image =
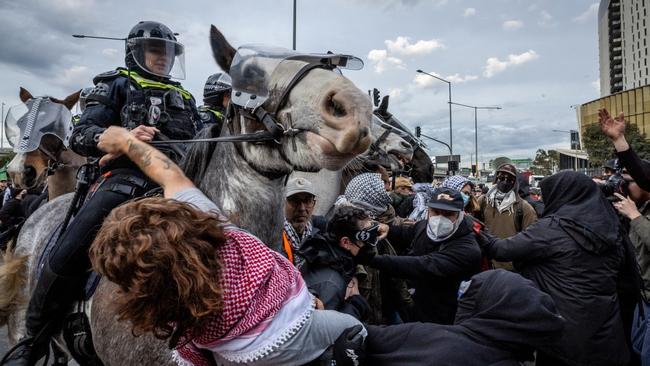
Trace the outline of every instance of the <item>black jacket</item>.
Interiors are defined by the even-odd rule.
[[[567,321],[565,330],[548,352],[552,356],[573,365],[622,365],[626,363],[629,355],[626,345],[617,292],[617,284],[625,258],[624,235],[612,206],[602,195],[598,187],[587,176],[565,170],[542,181],[541,186],[546,205],[543,218],[515,236],[505,239],[489,238],[486,249],[490,256],[499,261],[513,261],[516,269],[554,299],[559,312]]]
[[[390,326],[367,326],[366,350],[369,365],[427,365],[455,366],[464,365],[479,365],[520,366],[519,362],[532,359],[533,349],[542,349],[559,335],[564,325],[564,321],[557,312],[552,299],[546,294],[537,289],[533,283],[517,274],[500,269],[481,273],[471,278],[471,284],[459,301],[459,307],[454,326],[423,323],[412,323]]]
[[[426,234],[427,219],[410,226],[390,226],[388,239],[394,246],[411,247],[407,256],[395,256],[381,255],[376,257],[368,264],[372,267],[376,268],[388,275],[408,279],[413,285],[415,292],[413,299],[415,303],[415,309],[414,320],[444,324],[452,324],[457,306],[457,293],[460,282],[469,278],[480,271],[481,261],[481,252],[472,229],[472,221],[470,217],[465,217],[455,233],[449,238],[440,242],[433,242]]]
[[[630,175],[641,188],[646,191],[650,191],[650,162],[642,160],[631,147],[627,151],[617,152],[617,156],[621,164],[626,168]]]
[[[168,80],[149,80],[139,83],[140,78],[136,73],[131,79],[124,74],[126,70],[119,68],[117,70],[104,73],[94,77],[95,87],[87,98],[86,108],[74,128],[71,138],[71,149],[82,156],[100,157],[103,153],[97,148],[97,136],[110,126],[114,125],[130,128],[140,125],[150,126],[153,119],[157,118],[155,125],[167,138],[184,140],[193,138],[202,125],[194,100],[190,93],[183,90],[179,83]],[[160,145],[158,148],[177,163],[184,147],[176,145]],[[126,157],[121,157],[109,163],[105,170],[117,168],[138,168]],[[152,112],[152,107],[157,107],[158,113]],[[128,116],[130,120],[126,120],[128,110]]]
[[[318,232],[317,232],[305,240],[298,254],[305,260],[300,270],[304,280],[310,292],[322,301],[326,310],[334,310],[349,314],[361,320],[366,318],[370,310],[367,301],[360,295],[354,295],[345,300],[345,297],[348,283],[352,280],[355,270],[355,265],[352,255]]]

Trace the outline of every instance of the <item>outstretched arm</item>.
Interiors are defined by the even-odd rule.
[[[624,135],[625,129],[624,113],[622,111],[617,118],[612,118],[606,109],[599,109],[599,120],[603,133],[611,139],[615,147],[620,162],[628,171],[631,176],[639,185],[643,189],[647,191],[650,190],[650,163],[642,160],[630,146],[626,140]]]
[[[151,179],[162,187],[166,198],[172,198],[177,193],[185,189],[194,187],[192,181],[188,179],[179,167],[165,155],[153,147],[144,142],[139,140],[135,134],[121,127],[111,126],[104,131],[99,137],[98,148],[107,153],[100,161],[100,165],[106,164],[109,161],[121,155],[126,155]]]

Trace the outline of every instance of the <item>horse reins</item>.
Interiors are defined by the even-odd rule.
[[[152,146],[170,144],[180,144],[204,142],[256,142],[260,143],[273,142],[280,144],[283,137],[292,137],[303,130],[294,128],[290,124],[288,128],[284,126],[277,121],[277,115],[280,110],[286,103],[292,89],[312,70],[318,68],[331,69],[331,66],[324,64],[312,63],[308,63],[295,74],[291,80],[283,90],[272,112],[267,111],[264,107],[269,101],[269,99],[261,105],[249,111],[246,107],[230,104],[231,108],[237,108],[245,118],[258,121],[264,126],[266,130],[249,133],[209,138],[181,140],[153,141],[149,142]],[[232,119],[227,111],[225,118],[228,124]]]

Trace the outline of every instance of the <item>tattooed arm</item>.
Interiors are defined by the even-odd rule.
[[[121,155],[126,155],[151,179],[160,185],[164,190],[165,197],[170,198],[183,189],[194,187],[193,183],[186,177],[181,169],[172,161],[166,156],[155,148],[140,140],[131,132],[121,127],[111,126],[100,135],[98,144],[98,148],[107,153],[100,161],[100,165],[104,165],[107,162]]]

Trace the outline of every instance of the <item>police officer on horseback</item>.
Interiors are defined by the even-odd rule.
[[[193,96],[172,78],[184,79],[184,46],[178,42],[174,33],[165,25],[152,21],[142,21],[132,28],[127,38],[125,61],[127,68],[121,68],[98,75],[93,79],[95,86],[86,98],[86,107],[79,121],[75,126],[71,141],[71,148],[79,154],[89,157],[99,157],[103,154],[97,148],[98,137],[111,125],[118,125],[131,129],[131,133],[141,141],[162,140],[185,140],[193,138],[202,125]],[[49,253],[30,301],[26,317],[27,337],[9,359],[7,365],[32,365],[46,354],[50,336],[61,327],[64,318],[72,303],[79,298],[86,282],[90,266],[87,252],[106,215],[115,207],[154,188],[154,184],[127,157],[116,157],[103,167],[99,178],[86,201]],[[177,164],[184,154],[184,148],[176,144],[159,145],[160,150]]]
[[[228,105],[230,101],[231,92],[232,88],[231,83],[231,79],[229,75],[224,73],[215,73],[217,74],[210,75],[206,81],[203,94],[204,98],[204,105],[199,107],[199,113],[202,123],[207,126],[217,125],[220,132]]]

